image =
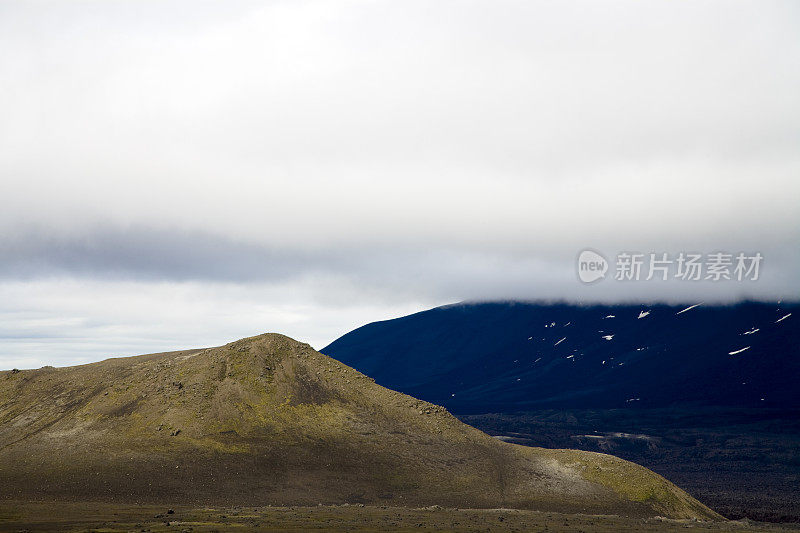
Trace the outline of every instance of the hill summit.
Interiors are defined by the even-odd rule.
[[[458,421],[443,408],[379,386],[372,379],[283,335],[263,334],[218,347],[113,359],[76,367],[0,372],[0,500],[69,500],[144,503],[168,502],[207,505],[307,505],[342,503],[381,503],[406,506],[501,507],[637,516],[662,515],[675,518],[715,518],[719,516],[650,470],[607,455],[567,450],[545,450],[504,443]]]

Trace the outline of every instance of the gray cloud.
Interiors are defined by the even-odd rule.
[[[646,267],[640,283],[613,282],[613,267],[606,284],[592,286],[581,284],[575,275],[577,247],[559,245],[549,237],[532,235],[530,246],[515,248],[501,246],[390,242],[328,247],[282,247],[246,242],[227,237],[199,232],[136,227],[116,228],[107,225],[70,238],[39,231],[22,232],[13,238],[0,239],[0,247],[7,252],[0,259],[0,280],[31,280],[56,277],[76,277],[110,282],[279,284],[307,283],[311,280],[328,280],[312,290],[317,300],[332,305],[340,296],[351,300],[359,291],[369,300],[391,301],[489,299],[503,298],[620,301],[629,300],[662,301],[761,299],[794,298],[800,285],[796,269],[799,249],[780,249],[773,240],[758,248],[723,248],[715,244],[737,245],[738,238],[708,242],[699,248],[605,248],[606,257],[613,263],[619,251],[666,252],[674,259],[680,251],[760,253],[765,256],[758,282],[724,282],[644,281]],[[615,240],[603,240],[600,244],[611,245]]]
[[[57,236],[42,230],[18,233],[0,240],[0,246],[6,252],[0,260],[0,276],[10,279],[35,279],[42,276],[73,275],[111,279],[130,279],[160,281],[168,280],[177,281],[202,280],[225,281],[278,281],[302,272],[308,262],[307,255],[289,250],[272,249],[242,242],[222,236],[195,231],[186,231],[148,227],[124,228],[103,227],[93,229],[71,237]]]
[[[0,294],[15,326],[4,338],[62,335],[37,323],[41,320],[135,349],[104,329],[144,320],[134,336],[146,339],[147,305],[140,303],[106,324],[103,292],[118,292],[122,308],[140,292],[158,300],[159,292],[189,290],[180,310],[157,319],[183,333],[163,336],[177,343],[191,340],[191,301],[208,310],[229,304],[225,291],[243,296],[241,313],[273,319],[249,293],[269,299],[277,326],[290,328],[301,305],[300,322],[331,324],[295,330],[316,342],[361,320],[463,299],[534,298],[581,300],[714,300],[796,298],[800,291],[800,129],[799,10],[793,2],[376,2],[368,1],[54,3],[4,2],[0,6]],[[763,278],[754,284],[578,284],[574,271],[575,255],[587,246],[611,255],[621,251],[759,251],[765,255]],[[213,341],[243,332],[234,319],[195,320]],[[22,296],[46,285],[65,299],[59,313],[48,311],[46,300]],[[33,345],[4,342],[0,357],[40,350]]]

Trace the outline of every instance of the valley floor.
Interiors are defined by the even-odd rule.
[[[375,532],[424,531],[525,531],[544,532],[573,531],[596,532],[683,532],[692,531],[715,532],[753,532],[776,533],[800,532],[800,525],[754,523],[747,521],[725,522],[699,522],[658,519],[639,519],[610,516],[572,515],[503,509],[465,509],[381,507],[353,505],[306,507],[209,508],[175,507],[171,509],[162,506],[83,503],[1,502],[0,507],[0,531],[84,531],[107,532],[126,531],[175,532],[280,531],[371,531]]]
[[[463,421],[503,440],[525,445],[549,448],[574,448],[611,454],[642,465],[662,475],[722,515],[732,519],[746,518],[771,522],[800,522],[800,456],[800,410],[710,408],[671,408],[663,409],[568,410],[545,410],[520,413],[460,416]]]

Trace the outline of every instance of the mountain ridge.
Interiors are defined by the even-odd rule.
[[[435,308],[399,318],[367,324],[340,337],[320,350],[372,376],[382,385],[440,404],[459,414],[506,412],[544,408],[622,408],[634,402],[640,407],[667,407],[675,404],[758,407],[800,406],[800,392],[793,380],[800,371],[800,329],[796,325],[800,303],[743,302],[731,306],[647,304],[612,305],[515,302],[468,302]]]
[[[719,516],[664,479],[642,467],[611,456],[578,451],[529,448],[504,443],[462,423],[441,407],[378,386],[372,379],[285,336],[267,333],[217,347],[112,359],[87,365],[0,373],[0,465],[0,500],[159,502],[205,504],[308,505],[339,503],[384,503],[462,507],[508,507],[587,513],[713,519]]]

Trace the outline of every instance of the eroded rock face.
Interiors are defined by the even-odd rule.
[[[78,367],[4,373],[0,379],[0,498],[95,499],[124,502],[165,502],[248,505],[315,505],[319,503],[390,503],[394,505],[472,507],[506,507],[624,515],[712,518],[716,515],[669,482],[645,469],[604,454],[527,448],[497,441],[457,420],[442,408],[378,386],[370,378],[293,340],[277,334],[265,334],[214,348],[114,359]]]

